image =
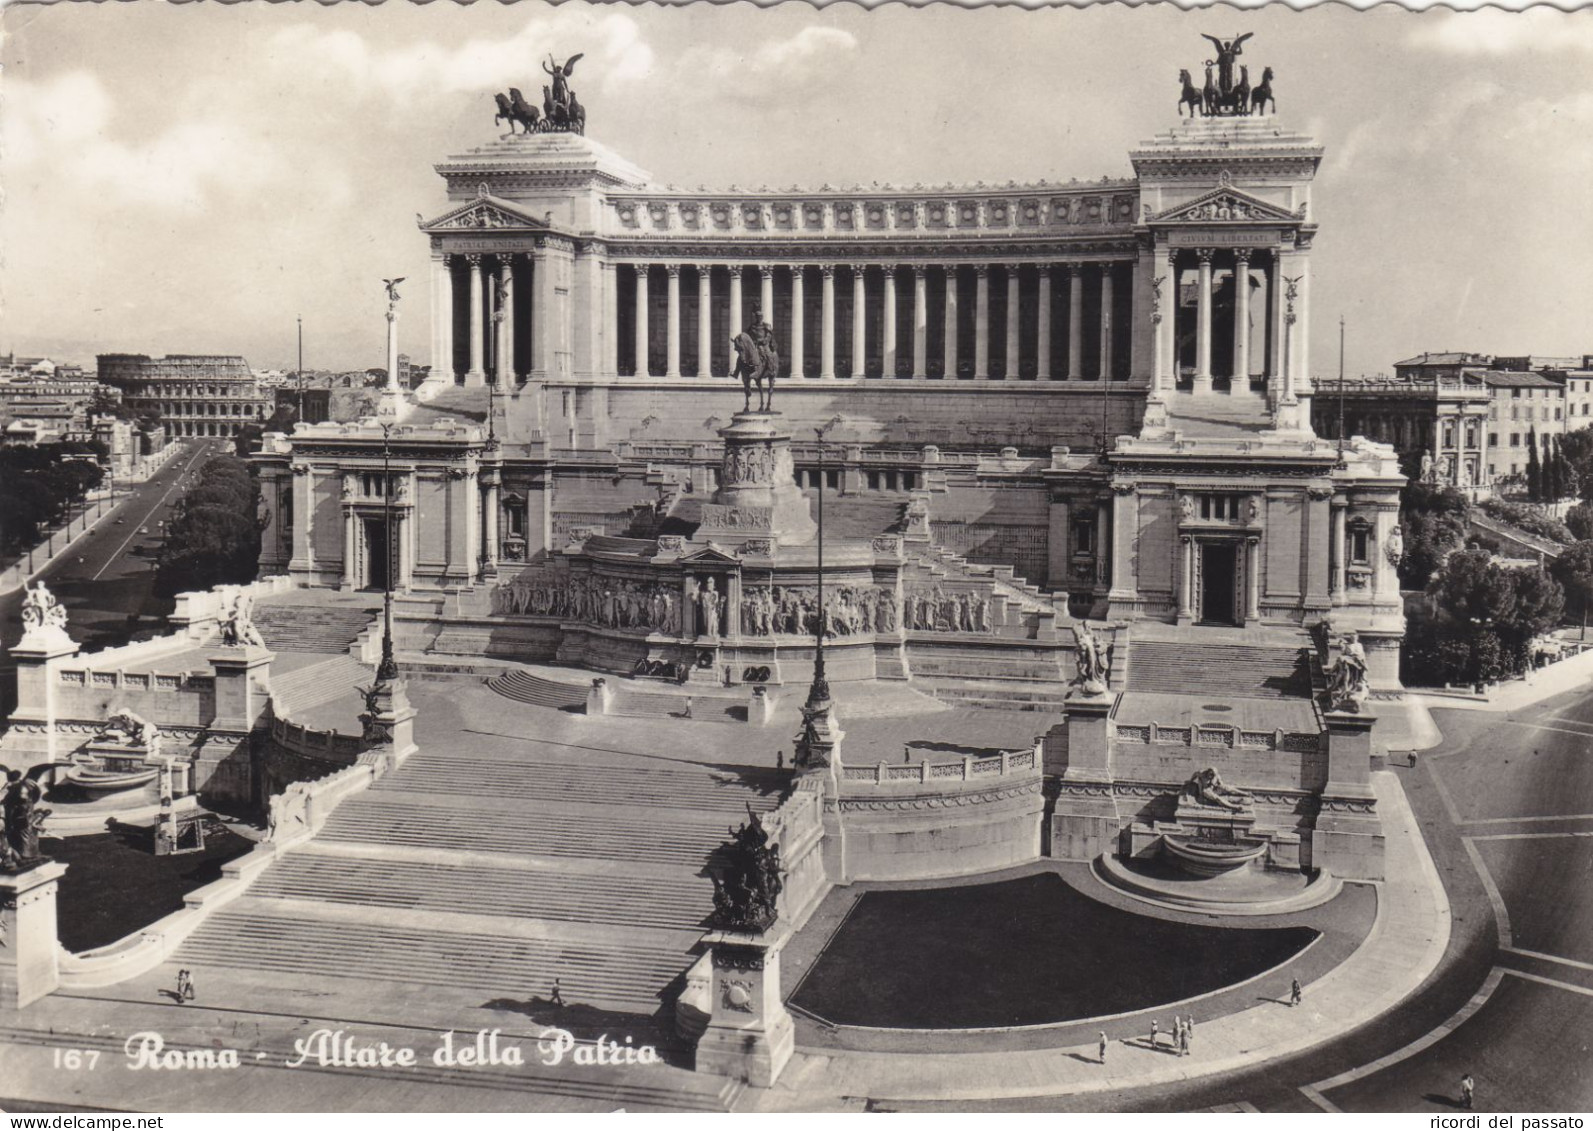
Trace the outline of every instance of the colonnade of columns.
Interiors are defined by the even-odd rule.
[[[433,354],[449,371],[444,377],[471,386],[524,380],[529,370],[519,359],[530,356],[529,341],[516,341],[522,326],[535,336],[537,303],[525,303],[526,317],[520,317],[518,292],[521,284],[533,285],[535,266],[530,257],[516,253],[469,253],[462,255],[434,255],[432,262],[435,308],[433,312]],[[464,307],[465,349],[461,352],[454,338],[460,307]]]
[[[614,363],[621,374],[644,377],[706,377],[727,372],[728,340],[751,320],[744,296],[755,276],[761,320],[773,326],[786,374],[822,379],[856,376],[924,377],[954,375],[980,380],[1027,377],[1046,381],[1128,377],[1128,316],[1119,294],[1132,295],[1127,264],[1121,261],[1054,263],[864,265],[620,264],[617,270],[630,273],[630,302],[620,302]],[[695,358],[685,359],[683,328],[690,317],[696,328]],[[689,311],[680,273],[693,271],[697,282]],[[1096,291],[1091,302],[1090,357],[1086,357],[1086,291]],[[1002,283],[1000,312],[992,301],[993,273]],[[1057,311],[1057,287],[1067,288],[1066,311]],[[783,324],[776,306],[776,273],[781,281]],[[665,292],[662,304],[654,296],[662,274]],[[816,311],[810,310],[810,283],[817,291]],[[971,319],[962,309],[971,288]],[[1066,337],[1059,335],[1057,321],[1066,321]],[[816,332],[808,319],[817,313]]]
[[[1293,381],[1300,396],[1311,392],[1303,361],[1308,355],[1308,321],[1306,314],[1307,254],[1295,248],[1207,247],[1169,248],[1163,243],[1157,248],[1155,268],[1162,317],[1155,330],[1156,377],[1163,392],[1187,378],[1196,392],[1209,391],[1217,378],[1243,383],[1255,379]],[[1227,319],[1218,324],[1218,298],[1220,291],[1227,307]],[[1287,294],[1291,282],[1297,287],[1292,322]],[[1193,303],[1186,301],[1186,288],[1193,291]]]

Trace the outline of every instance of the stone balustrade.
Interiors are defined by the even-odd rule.
[[[982,758],[966,757],[957,761],[933,763],[927,760],[914,764],[893,765],[882,761],[872,766],[844,766],[843,782],[867,785],[881,785],[911,783],[926,784],[961,782],[979,782],[1011,775],[1032,773],[1039,764],[1039,753],[1034,749],[1021,751],[1003,752],[999,755]]]
[[[323,762],[331,761],[353,763],[365,749],[364,741],[360,737],[342,734],[334,730],[322,730],[299,724],[283,718],[272,718],[270,732],[272,743],[291,753]]]
[[[1199,723],[1191,726],[1165,726],[1154,722],[1147,724],[1114,724],[1113,735],[1115,742],[1159,746],[1172,746],[1279,751],[1294,753],[1314,753],[1322,749],[1323,736],[1316,733],[1273,731],[1248,731],[1232,725]]]

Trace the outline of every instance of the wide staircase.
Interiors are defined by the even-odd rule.
[[[280,718],[291,718],[300,713],[327,703],[345,699],[354,701],[359,690],[370,685],[374,680],[373,669],[347,655],[337,655],[320,662],[314,662],[271,679],[271,693],[274,712]]]
[[[580,686],[546,678],[521,669],[513,669],[487,680],[487,686],[493,691],[510,699],[531,705],[563,710],[585,706],[586,692]]]
[[[369,626],[375,615],[374,610],[358,607],[281,605],[259,605],[253,610],[252,621],[270,650],[278,652],[344,653],[360,634]]]
[[[1062,709],[1068,689],[1058,651],[1015,651],[1007,656],[977,645],[925,645],[920,642],[909,648],[913,687],[940,700],[962,706],[1010,710],[1055,711]]]
[[[216,967],[299,981],[336,998],[346,986],[350,1008],[398,983],[430,1002],[464,991],[473,1007],[483,1000],[521,1001],[543,1024],[555,981],[567,1008],[603,1010],[617,1031],[664,1035],[672,1025],[673,1001],[712,911],[712,887],[703,866],[748,808],[765,813],[777,805],[790,780],[787,772],[701,765],[533,742],[515,750],[425,749],[366,791],[343,802],[319,834],[268,869],[245,896],[215,914],[178,952],[172,961],[197,969]],[[715,1079],[671,1071],[672,1087],[650,1084],[634,1072],[610,1074],[609,1100],[638,1107],[725,1108],[736,1089]],[[592,1068],[547,1068],[528,1062],[522,1087],[546,1099],[593,1089]],[[225,974],[204,980],[225,985]]]
[[[1301,633],[1298,644],[1284,642],[1260,644],[1201,642],[1197,649],[1189,643],[1133,639],[1129,659],[1126,689],[1134,692],[1256,699],[1277,698],[1308,698],[1312,695],[1311,646],[1309,640]]]

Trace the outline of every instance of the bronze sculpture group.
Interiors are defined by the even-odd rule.
[[[1187,105],[1190,117],[1244,116],[1265,114],[1268,105],[1276,114],[1276,101],[1272,92],[1273,70],[1269,67],[1264,68],[1261,82],[1252,89],[1247,65],[1239,65],[1237,80],[1234,75],[1236,58],[1242,54],[1242,44],[1254,34],[1247,33],[1227,41],[1208,35],[1203,36],[1215,47],[1216,59],[1204,63],[1204,86],[1197,89],[1187,69],[1180,70],[1179,75],[1182,90],[1178,105],[1180,116]]]
[[[585,111],[568,84],[574,65],[584,55],[576,53],[560,65],[551,55],[542,67],[553,81],[543,86],[543,103],[541,109],[526,100],[519,88],[510,88],[507,94],[499,93],[494,96],[498,108],[494,123],[509,122],[511,136],[516,133],[515,125],[523,126],[525,134],[537,132],[570,132],[583,135],[586,121]]]
[[[45,861],[38,847],[43,823],[51,811],[38,806],[44,791],[38,779],[54,767],[47,763],[30,768],[26,773],[0,765],[0,773],[5,781],[0,802],[0,810],[3,814],[3,835],[0,839],[0,872],[17,873]]]
[[[710,873],[714,886],[714,911],[712,922],[718,929],[756,933],[767,930],[778,917],[777,899],[784,886],[778,845],[774,845],[760,818],[748,805],[749,820],[731,832],[731,839],[718,851],[719,866],[710,865]]]

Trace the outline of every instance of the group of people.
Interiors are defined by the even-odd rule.
[[[493,589],[494,612],[510,615],[552,616],[619,628],[640,628],[674,634],[678,631],[678,593],[672,586],[598,577],[554,577],[543,574],[528,573]]]
[[[754,586],[745,591],[742,600],[742,632],[753,636],[788,635],[812,636],[821,627],[816,622],[819,615],[817,589],[810,587]],[[822,630],[827,638],[877,632],[896,632],[898,615],[894,594],[888,589],[875,586],[840,586],[825,593]]]
[[[937,585],[928,589],[917,588],[909,592],[904,600],[903,615],[904,625],[908,630],[950,632],[987,633],[992,631],[990,600],[983,594],[966,590],[950,592]]]

